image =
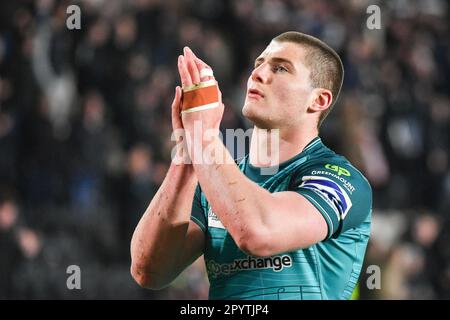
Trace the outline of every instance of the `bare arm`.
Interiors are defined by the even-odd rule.
[[[132,238],[131,247],[131,253],[132,259],[131,272],[134,278],[141,286],[155,289],[159,289],[169,284],[183,270],[202,254],[204,245],[204,233],[195,223],[190,221],[190,214],[197,180],[191,165],[176,165],[172,164],[163,183],[145,212],[136,228]]]
[[[131,254],[132,258],[131,273],[135,280],[142,286],[154,289],[158,289],[168,285],[176,276],[200,256],[203,252],[205,237],[203,232],[197,224],[191,221],[190,217],[197,179],[192,165],[179,160],[185,151],[186,141],[179,140],[177,143],[178,149],[176,157],[172,163],[164,181],[142,217],[133,235],[131,245]],[[198,72],[191,77],[188,71],[193,69],[195,63],[193,59],[188,59],[188,64],[185,63],[184,56],[180,56],[178,60],[178,66],[183,86],[190,86],[194,83],[211,80],[209,75],[201,78]],[[182,92],[180,87],[177,87],[174,100],[172,104],[172,126],[175,131],[184,130],[180,117],[181,101]]]
[[[219,151],[211,155],[210,164],[200,163],[194,163],[194,168],[203,192],[204,192],[215,213],[233,238],[240,249],[254,256],[268,256],[310,246],[325,239],[328,229],[327,223],[319,211],[305,198],[297,193],[288,191],[275,193],[271,193],[250,180],[243,174],[233,162],[231,157],[220,139],[216,137],[210,143],[215,145],[212,149]],[[187,145],[206,143],[200,140],[190,141]],[[222,155],[226,158],[215,159],[216,155]]]

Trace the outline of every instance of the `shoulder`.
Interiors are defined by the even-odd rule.
[[[292,179],[291,184],[292,190],[295,190],[309,199],[321,210],[327,213],[333,222],[334,226],[333,230],[340,230],[335,236],[344,231],[358,226],[367,219],[371,212],[372,206],[372,192],[370,184],[363,174],[344,157],[331,151],[325,152],[309,158],[303,165],[298,167]]]
[[[345,188],[351,196],[355,191],[360,191],[356,193],[372,194],[372,192],[370,184],[366,177],[347,159],[343,156],[335,153],[327,148],[326,151],[317,155],[309,157],[307,161],[302,165],[297,167],[294,175],[294,179],[296,183],[317,178],[317,179],[327,181],[332,181]]]

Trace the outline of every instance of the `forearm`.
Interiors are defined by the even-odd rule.
[[[146,210],[134,232],[131,243],[132,268],[135,273],[143,273],[152,275],[161,276],[160,272],[167,272],[175,267],[176,261],[176,257],[180,255],[180,251],[184,242],[190,219],[193,198],[197,181],[192,165],[176,165],[172,164],[169,169],[166,178]]]
[[[272,197],[270,193],[247,178],[239,169],[220,139],[218,137],[207,144],[208,149],[213,149],[217,151],[209,157],[209,161],[198,161],[194,162],[194,167],[195,173],[204,192],[215,213],[226,228],[237,242],[248,236],[256,229],[265,225],[265,221],[268,216],[265,210],[271,206]],[[204,142],[198,141],[192,141],[191,145],[199,146],[203,143],[202,147],[203,151],[206,147]]]

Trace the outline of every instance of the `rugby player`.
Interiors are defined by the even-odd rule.
[[[186,47],[177,62],[183,88],[177,87],[172,107],[173,130],[184,129],[186,135],[168,171],[167,176],[142,217],[134,233],[131,244],[131,274],[142,287],[157,289],[167,286],[188,266],[200,256],[204,255],[210,286],[209,299],[349,299],[358,280],[370,234],[372,194],[369,182],[347,159],[326,147],[319,137],[319,128],[337,100],[342,85],[344,72],[341,60],[335,51],[317,38],[298,32],[286,32],[274,38],[261,54],[256,58],[254,68],[248,79],[246,97],[242,112],[254,125],[249,153],[236,164],[226,149],[218,134],[224,108],[219,90],[211,68]],[[202,161],[195,152],[206,148],[216,151],[209,155],[209,161]],[[270,138],[268,132],[278,131],[277,148],[267,148]],[[268,150],[270,166],[258,157],[262,149]],[[180,163],[183,151],[188,153],[191,163]],[[201,133],[213,130],[214,135],[194,134],[195,129]],[[273,167],[271,174],[262,172]]]

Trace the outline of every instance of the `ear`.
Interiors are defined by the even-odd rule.
[[[326,89],[320,88],[318,88],[313,90],[313,100],[309,108],[312,112],[321,112],[327,109],[331,106],[333,98],[332,95],[331,91]]]

